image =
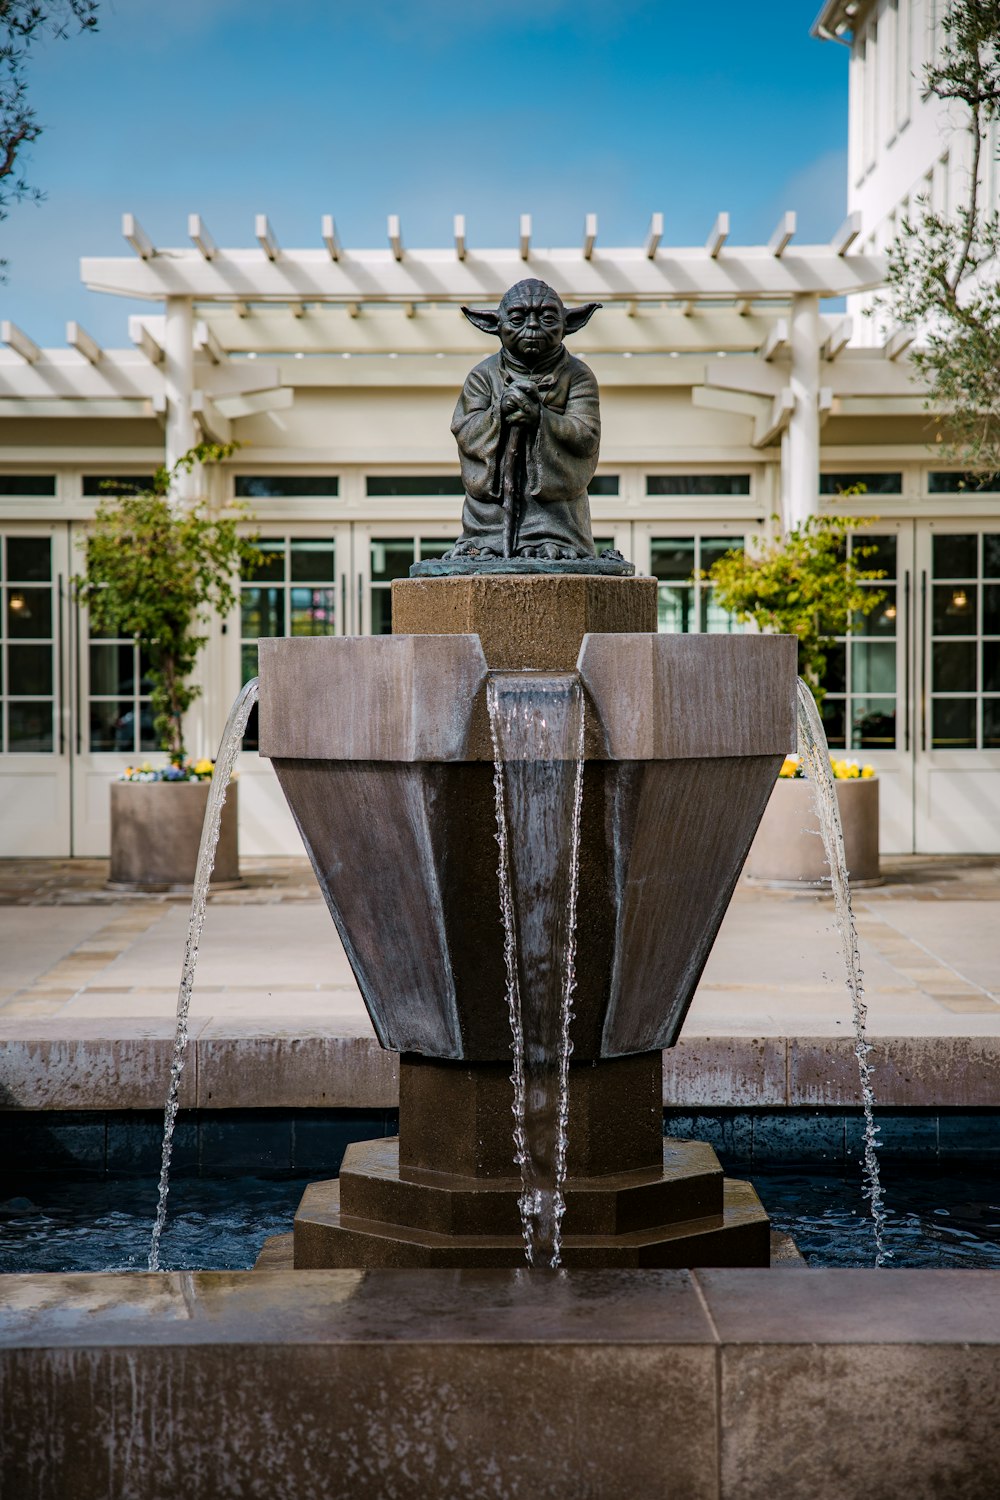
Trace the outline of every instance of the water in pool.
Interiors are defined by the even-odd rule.
[[[0,1181],[0,1272],[145,1270],[156,1197],[154,1178],[101,1181],[51,1178]],[[946,1171],[893,1170],[886,1174],[890,1209],[886,1236],[894,1267],[1000,1267],[1000,1179],[990,1163]],[[280,1179],[179,1177],[173,1185],[161,1259],[164,1269],[249,1269],[268,1235],[288,1231],[308,1177]],[[810,1265],[833,1267],[870,1266],[874,1255],[872,1227],[856,1170],[822,1170],[811,1164],[749,1171],[776,1228],[790,1232]]]

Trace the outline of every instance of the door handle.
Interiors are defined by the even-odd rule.
[[[921,574],[920,649],[920,678],[919,703],[921,738],[921,751],[927,751],[927,718],[928,714],[927,673],[927,607],[928,585],[927,572],[925,568]]]
[[[65,682],[64,675],[64,579],[61,573],[57,575],[57,634],[52,649],[58,653],[58,672],[56,677],[57,697],[56,703],[58,710],[59,738],[59,757],[63,756],[66,750]]]
[[[904,693],[903,697],[904,749],[909,753],[911,742],[911,717],[912,713],[911,692],[911,661],[912,639],[911,600],[911,581],[910,572],[907,568],[904,573],[904,618],[906,622],[906,635],[904,639]]]

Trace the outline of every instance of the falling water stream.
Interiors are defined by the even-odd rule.
[[[877,1154],[879,1129],[874,1120],[873,1070],[868,1060],[871,1049],[866,1032],[867,1009],[863,996],[863,979],[851,898],[841,820],[827,741],[813,695],[807,685],[798,678],[798,749],[813,787],[835,903],[844,959],[846,983],[851,997],[855,1036],[855,1053],[858,1063],[865,1124],[863,1166],[865,1180],[864,1195],[869,1199],[875,1239],[875,1265],[880,1268],[893,1256],[884,1243],[886,1215]]]
[[[521,1171],[520,1210],[528,1265],[556,1268],[560,1263],[567,1147],[569,1061],[572,1045],[569,1034],[575,978],[575,949],[584,745],[584,704],[582,688],[576,675],[523,672],[491,675],[487,696],[493,743],[499,873],[513,1061],[515,1160]]]
[[[149,1271],[159,1271],[159,1246],[165,1223],[173,1136],[179,1105],[179,1087],[186,1060],[189,1009],[200,942],[206,913],[208,890],[215,859],[224,804],[250,714],[258,699],[259,683],[256,676],[244,686],[232,707],[222,738],[212,777],[198,854],[177,1004],[175,1035],[165,1113],[157,1211],[151,1238],[148,1260]]]

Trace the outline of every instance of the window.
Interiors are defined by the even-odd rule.
[[[587,493],[591,496],[617,496],[620,491],[620,479],[618,475],[596,475],[591,479]]]
[[[245,576],[240,587],[241,682],[247,682],[258,673],[258,639],[262,637],[290,636],[321,636],[337,634],[337,603],[335,583],[335,541],[331,538],[308,538],[272,536],[258,539],[254,545],[265,558],[260,567]],[[254,707],[243,743],[245,749],[257,749],[257,711]]]
[[[89,747],[92,752],[116,752],[130,755],[156,750],[157,744],[150,698],[151,686],[146,655],[132,639],[91,632],[88,648],[89,690]]]
[[[946,471],[933,471],[928,474],[928,493],[933,494],[948,494],[972,492],[993,493],[1000,492],[1000,474],[974,473]]]
[[[0,474],[0,496],[27,497],[54,497],[56,493],[56,478],[52,475],[30,475]]]
[[[391,588],[393,580],[408,577],[411,563],[440,557],[454,546],[454,538],[439,538],[406,536],[394,538],[372,538],[370,542],[370,573],[371,635],[390,634],[392,630],[391,607]]]
[[[931,742],[934,749],[1000,749],[1000,533],[939,533],[933,537],[930,613]]]
[[[442,476],[368,476],[366,480],[366,493],[368,497],[408,497],[465,496],[465,487],[460,475],[451,474]]]
[[[863,485],[869,494],[902,494],[902,472],[836,472],[820,474],[819,493],[823,495],[836,495],[853,486]]]
[[[8,535],[0,541],[0,591],[2,595],[2,616],[0,622],[0,705],[2,709],[2,749],[9,753],[51,753],[54,749],[55,673],[54,609],[51,548],[49,536]]]
[[[727,551],[744,548],[743,537],[687,535],[650,539],[650,572],[657,578],[658,630],[667,633],[739,633],[743,628],[715,600],[713,587],[699,575],[706,571]]]
[[[849,553],[856,545],[877,549],[862,560],[865,568],[885,571],[885,579],[862,586],[883,592],[885,601],[871,614],[856,617],[851,629],[829,649],[823,685],[826,691],[821,711],[829,744],[834,748],[863,749],[894,749],[896,745],[897,677],[897,543],[895,534],[877,534],[866,531],[856,538],[848,537]]]
[[[82,490],[84,497],[101,497],[125,494],[148,490],[153,482],[153,474],[137,475],[84,475],[82,481]]]
[[[750,494],[750,474],[699,474],[693,475],[670,474],[647,476],[646,495],[683,496],[733,496]]]
[[[339,493],[339,478],[335,476],[267,475],[237,475],[235,481],[235,495],[239,498],[289,498],[336,497]]]

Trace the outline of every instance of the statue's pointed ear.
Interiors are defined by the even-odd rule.
[[[565,319],[566,333],[570,334],[578,332],[588,323],[594,312],[601,308],[602,304],[597,302],[565,308]]]
[[[497,336],[499,335],[499,316],[497,310],[471,309],[462,305],[461,311],[469,322],[480,331]]]

